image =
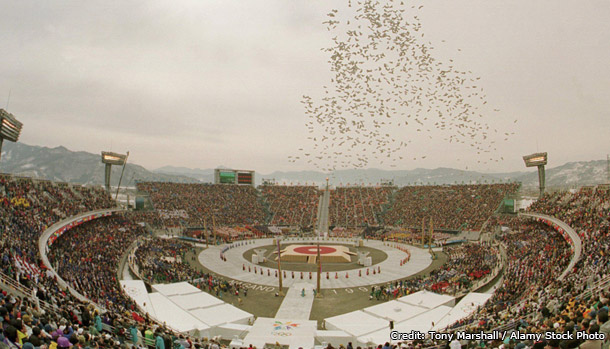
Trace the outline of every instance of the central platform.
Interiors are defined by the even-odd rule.
[[[282,261],[291,262],[301,262],[316,263],[317,261],[318,245],[315,245],[292,244],[294,245],[288,245],[285,249],[281,251],[281,257]],[[351,256],[355,255],[355,253],[349,251],[349,247],[342,245],[323,245],[319,247],[320,257],[323,263],[347,263],[351,262]]]

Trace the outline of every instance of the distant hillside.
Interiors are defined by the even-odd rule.
[[[515,181],[521,182],[524,188],[534,189],[538,187],[538,179],[537,170],[521,171],[506,173],[485,173],[447,168],[425,169],[420,168],[412,170],[395,170],[391,171],[378,169],[339,170],[329,175],[318,171],[276,171],[269,174],[256,173],[256,181],[257,185],[261,183],[263,179],[273,179],[279,184],[313,183],[319,186],[324,185],[327,177],[329,178],[331,185],[364,184],[375,184],[385,180],[393,180],[397,186],[420,184],[425,184],[484,183]],[[586,185],[592,185],[606,182],[606,160],[584,162],[572,162],[556,167],[546,169],[547,188],[571,188]],[[213,181],[213,169],[204,170],[183,168],[172,168],[171,172],[164,168],[169,173],[195,176],[200,180],[208,182]],[[159,169],[155,172],[163,170]]]
[[[525,189],[532,190],[538,186],[537,170],[521,171],[506,173],[485,173],[447,168],[425,169],[418,168],[413,170],[395,170],[391,171],[378,169],[340,170],[330,174],[315,171],[278,171],[268,174],[256,173],[255,179],[257,186],[264,179],[274,179],[278,184],[314,183],[320,186],[324,185],[328,176],[332,185],[363,184],[374,184],[384,180],[393,180],[397,186],[420,184],[485,183],[504,181],[520,181]],[[53,180],[86,184],[103,184],[104,167],[100,160],[100,155],[81,151],[71,151],[63,147],[52,148],[26,145],[22,143],[5,142],[0,163],[0,172],[17,174]],[[547,188],[566,188],[606,183],[606,160],[584,162],[572,162],[559,166],[546,169]],[[166,166],[150,171],[136,164],[127,164],[122,185],[133,186],[136,180],[186,182],[213,182],[213,169],[206,169]],[[113,186],[118,183],[121,168],[114,165],[112,176]]]
[[[189,177],[194,178],[202,182],[206,182],[210,183],[214,181],[214,169],[201,169],[197,168],[193,169],[183,167],[165,166],[160,168],[153,170],[154,173],[185,176]]]
[[[100,160],[100,154],[94,154],[82,151],[71,151],[63,147],[52,148],[28,145],[21,143],[4,142],[0,164],[0,172],[66,182],[95,185],[103,185],[104,177],[104,166]],[[123,177],[122,186],[135,186],[135,180],[184,182],[198,182],[196,179],[182,175],[173,175],[154,173],[141,166],[127,163]],[[122,166],[113,166],[111,179],[112,185],[117,185],[120,177]]]

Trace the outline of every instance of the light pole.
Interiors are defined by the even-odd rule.
[[[545,189],[545,166],[547,163],[547,153],[546,152],[542,153],[536,153],[529,155],[523,157],[526,167],[538,167],[539,184],[539,188],[540,192],[539,197],[543,196]]]
[[[17,120],[14,116],[3,109],[0,109],[0,156],[3,140],[7,140],[13,142],[17,142],[20,135],[23,124]]]
[[[283,289],[282,278],[281,259],[281,255],[280,240],[281,236],[279,234],[276,238],[277,245],[278,261],[277,265],[278,265],[279,286],[279,294],[280,296],[284,296]]]
[[[105,187],[110,196],[110,187],[111,171],[112,165],[124,166],[126,162],[127,155],[112,152],[102,151],[101,154],[101,160],[105,165]],[[118,195],[118,189],[117,192]]]
[[[321,279],[322,265],[321,261],[320,248],[320,235],[321,231],[319,231],[317,238],[317,257],[318,267],[317,280],[316,297],[322,297],[321,292],[321,285],[320,287]],[[326,215],[324,219],[325,219],[325,223],[326,233],[328,237],[329,226],[328,215]],[[326,184],[325,195],[329,195],[329,179],[330,178],[326,177]]]

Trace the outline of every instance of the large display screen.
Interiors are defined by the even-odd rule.
[[[238,173],[238,184],[252,184],[252,173],[247,173]]]
[[[235,183],[235,173],[233,172],[221,172],[219,173],[220,183],[227,183],[231,184]]]

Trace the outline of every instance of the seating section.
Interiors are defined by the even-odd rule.
[[[379,225],[378,215],[383,211],[383,205],[388,204],[393,187],[385,186],[383,187],[339,187],[331,191],[329,207],[329,223],[331,226],[354,227],[360,227],[368,225]]]
[[[265,213],[256,189],[250,186],[214,184],[172,183],[158,182],[141,182],[136,185],[138,190],[149,194],[155,208],[156,216],[141,216],[151,224],[161,224],[165,226],[201,226],[214,224],[219,225],[258,224],[265,222]]]
[[[429,274],[397,281],[373,289],[369,297],[389,299],[424,289],[442,293],[466,292],[499,265],[503,252],[507,260],[502,277],[490,301],[475,310],[472,315],[450,326],[447,331],[467,330],[474,333],[496,329],[516,329],[530,333],[543,331],[571,332],[583,330],[610,332],[610,323],[607,317],[610,300],[610,289],[592,287],[608,278],[610,267],[610,193],[605,188],[587,188],[577,191],[546,194],[527,210],[553,216],[569,224],[583,240],[583,257],[563,280],[557,280],[572,258],[571,246],[551,227],[535,220],[513,216],[491,215],[504,196],[518,189],[513,183],[474,186],[420,187],[404,187],[394,195],[391,207],[384,217],[386,223],[418,227],[423,219],[434,213],[435,227],[477,229],[489,220],[484,231],[494,236],[489,242],[469,243],[443,248],[448,261]],[[130,329],[139,337],[160,338],[169,348],[176,339],[195,347],[204,341],[179,334],[146,318],[122,291],[117,280],[118,261],[133,241],[148,234],[132,218],[139,220],[151,214],[132,213],[102,218],[81,224],[65,232],[50,246],[49,260],[62,278],[78,291],[109,311],[101,313],[62,290],[50,272],[44,269],[38,250],[38,238],[45,228],[64,218],[87,211],[114,206],[111,198],[102,190],[3,175],[0,179],[0,267],[2,278],[17,280],[20,285],[34,291],[3,294],[0,298],[0,313],[7,318],[2,331],[6,344],[31,342],[36,348],[42,344],[68,346],[67,342],[93,347],[118,347],[117,341],[131,338]],[[154,221],[160,224],[199,224],[198,215],[210,219],[214,214],[220,225],[263,223],[265,214],[255,188],[240,186],[186,185],[158,183],[143,183],[138,188],[149,192],[155,204]],[[198,287],[218,295],[240,293],[242,285],[195,269],[187,263],[191,244],[169,239],[149,238],[138,250],[135,261],[144,277],[153,282],[189,281]],[[392,192],[390,188],[337,188],[331,198],[331,221],[337,225],[360,226],[375,222]],[[315,188],[304,187],[291,189],[260,188],[278,220],[300,224],[312,219],[305,205],[311,201]],[[550,347],[577,347],[585,341],[558,340],[545,343]],[[449,343],[428,341],[416,344],[422,347],[445,346]],[[32,293],[45,304],[45,313],[30,299]],[[516,340],[513,346],[537,344]],[[401,234],[402,230],[389,230],[394,235]]]
[[[458,185],[436,186],[409,186],[401,188],[394,194],[391,207],[383,216],[383,220],[386,225],[414,228],[420,228],[424,219],[427,225],[432,218],[435,229],[465,230],[479,231],[484,223],[495,211],[499,207],[506,195],[514,193],[518,188],[519,184],[515,183],[507,184]]]
[[[128,310],[134,310],[134,303],[121,291],[117,276],[119,260],[126,252],[135,239],[146,234],[143,228],[122,216],[117,215],[101,218],[81,224],[67,231],[55,240],[48,253],[49,261],[59,275],[72,287],[89,299],[108,309],[119,313]]]
[[[270,185],[266,185],[258,187],[270,208],[271,214],[270,224],[275,225],[285,225],[307,227],[313,225],[317,215],[318,208],[321,192],[314,186],[298,186]]]

